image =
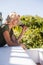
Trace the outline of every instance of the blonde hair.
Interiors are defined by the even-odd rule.
[[[10,19],[16,19],[16,18],[21,16],[19,15],[15,12],[11,13],[7,16],[7,18],[6,19],[8,23],[12,20]]]

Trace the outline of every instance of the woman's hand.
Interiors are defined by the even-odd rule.
[[[27,49],[25,45],[24,44],[20,44],[20,45],[25,51]]]
[[[24,33],[26,31],[27,27],[28,26],[23,26],[22,33]]]

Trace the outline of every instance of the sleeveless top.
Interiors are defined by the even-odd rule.
[[[7,31],[9,32],[10,37],[11,37],[13,33],[12,28],[10,32],[9,29],[8,25],[5,25],[1,28],[0,26],[0,47],[3,47],[6,43],[5,39],[3,35],[4,32]]]

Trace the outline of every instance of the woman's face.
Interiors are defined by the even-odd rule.
[[[18,17],[17,17],[14,19],[12,21],[13,26],[17,26],[20,19],[19,15]]]

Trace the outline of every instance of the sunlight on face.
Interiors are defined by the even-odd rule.
[[[18,25],[18,24],[20,20],[20,15],[18,15],[18,16],[12,19],[13,24],[14,26]]]

